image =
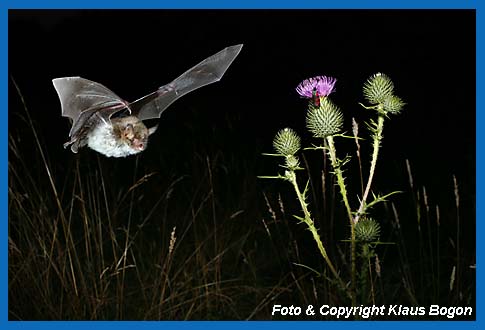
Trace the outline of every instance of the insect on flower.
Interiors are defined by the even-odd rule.
[[[320,107],[320,96],[318,91],[314,87],[312,94],[312,100],[313,106],[318,107]]]
[[[336,82],[336,79],[332,77],[322,76],[318,76],[303,80],[296,88],[297,93],[306,98],[311,99],[313,105],[319,108],[320,104],[320,98],[326,97],[334,91],[334,86]]]

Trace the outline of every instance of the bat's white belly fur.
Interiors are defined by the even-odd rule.
[[[87,137],[88,139],[87,143],[88,147],[109,157],[124,157],[138,153],[142,150],[137,150],[131,147],[122,140],[116,137],[113,131],[113,127],[107,123],[101,122],[89,133]]]

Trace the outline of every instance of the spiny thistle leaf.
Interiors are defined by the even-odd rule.
[[[299,219],[299,223],[306,223],[306,219],[303,217],[298,216],[294,215],[292,216],[297,219],[298,221]]]
[[[314,137],[320,138],[324,138],[335,134],[341,131],[343,124],[343,115],[339,108],[334,104],[327,98],[321,100],[320,107],[309,107],[306,118],[307,126],[308,130],[313,133]]]
[[[366,99],[372,104],[378,104],[382,103],[385,99],[393,94],[394,86],[390,78],[386,75],[381,73],[377,73],[372,76],[364,83],[363,92]]]
[[[372,207],[376,204],[378,203],[387,201],[387,197],[399,193],[403,193],[400,191],[394,191],[392,192],[382,196],[380,195],[376,195],[373,193],[372,192],[373,198],[374,200],[371,202],[367,204],[366,203],[365,210],[366,210]]]
[[[306,184],[302,195],[303,195],[305,200],[306,200],[307,193],[309,189],[309,186],[310,180],[308,179]]]
[[[279,179],[288,180],[288,178],[279,174],[278,176],[257,176],[258,178],[263,179]]]
[[[351,156],[350,155],[346,155],[343,159],[339,159],[339,158],[336,159],[336,163],[335,167],[338,168],[340,168],[344,166],[351,160]],[[342,170],[342,174],[344,171],[345,170]]]

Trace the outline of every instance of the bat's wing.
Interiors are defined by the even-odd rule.
[[[187,71],[170,83],[161,87],[156,91],[142,98],[135,101],[129,105],[133,114],[137,116],[140,120],[159,118],[162,112],[172,103],[180,97],[194,90],[206,85],[219,81],[233,61],[239,53],[243,44],[228,47],[217,53],[207,58],[192,68]]]
[[[69,135],[72,141],[76,138],[78,134],[84,127],[87,121],[97,112],[101,120],[109,120],[111,115],[123,109],[127,108],[128,103],[119,97],[106,87],[98,83],[79,77],[65,77],[53,79],[53,83],[61,102],[62,112],[62,116],[71,118],[73,122]]]

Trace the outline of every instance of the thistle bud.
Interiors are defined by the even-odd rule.
[[[366,99],[372,104],[380,104],[384,102],[384,100],[393,94],[394,88],[393,82],[391,80],[387,75],[381,73],[377,73],[372,76],[364,83],[363,92]]]
[[[390,96],[385,98],[382,103],[383,105],[383,109],[386,113],[399,114],[405,104],[402,100],[402,99],[396,96],[392,95]]]
[[[380,226],[377,221],[371,218],[361,218],[359,222],[355,226],[355,236],[358,241],[367,242],[378,241],[380,234]]]
[[[286,156],[291,156],[298,152],[300,148],[300,138],[295,131],[290,128],[284,128],[277,133],[273,142],[273,145],[277,153]]]
[[[288,155],[290,156],[286,156],[285,163],[286,168],[290,169],[294,169],[292,170],[299,168],[300,165],[299,160],[296,156],[292,155]]]

